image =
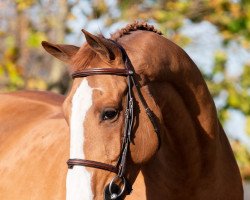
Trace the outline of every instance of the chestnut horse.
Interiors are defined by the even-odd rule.
[[[127,58],[135,73],[134,77],[136,81],[132,86],[132,95],[135,99],[133,111],[134,118],[131,137],[127,152],[124,176],[128,185],[132,185],[133,190],[129,196],[127,187],[123,195],[116,199],[181,200],[239,200],[243,199],[242,183],[238,167],[227,138],[218,119],[214,103],[200,72],[194,63],[182,49],[161,35],[159,31],[144,23],[137,22],[129,25],[113,34],[110,39],[93,35],[83,30],[87,42],[81,48],[71,45],[62,45],[43,42],[43,46],[48,53],[68,64],[70,72],[75,74],[98,68],[125,71]],[[120,162],[123,146],[127,99],[127,95],[129,91],[127,77],[113,73],[107,74],[94,73],[83,76],[75,76],[71,89],[66,97],[46,92],[21,92],[0,94],[0,200],[42,200],[49,199],[86,200],[115,199],[115,196],[104,195],[104,191],[108,193],[114,189],[120,192],[124,185],[123,180],[115,180],[114,188],[108,187],[115,174],[109,170],[98,169],[93,166],[74,165],[68,169],[66,163],[68,159],[78,159],[92,161],[98,165],[113,166]],[[150,109],[159,129],[159,139],[155,131],[155,126],[144,107],[140,94]]]

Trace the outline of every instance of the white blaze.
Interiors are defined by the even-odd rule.
[[[92,104],[92,88],[88,84],[88,80],[84,79],[79,86],[76,91],[72,99],[72,103],[70,125],[70,158],[72,159],[76,158],[81,159],[86,159],[83,151],[84,139],[84,131],[83,126],[86,115],[88,111]],[[91,174],[82,166],[74,166],[73,169],[69,169],[67,174],[66,193],[66,200],[92,200],[93,196],[91,188]]]

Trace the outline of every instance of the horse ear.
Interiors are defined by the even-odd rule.
[[[64,62],[69,63],[70,63],[71,58],[74,56],[79,49],[79,47],[72,45],[70,45],[54,44],[44,41],[43,40],[42,45],[46,51],[55,57]]]
[[[87,42],[90,47],[98,54],[103,58],[109,61],[114,60],[117,58],[121,58],[121,52],[117,45],[111,41],[103,37],[100,37],[93,35],[85,30],[83,28],[82,31],[84,34]]]

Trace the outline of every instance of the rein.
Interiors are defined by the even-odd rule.
[[[105,192],[105,199],[117,199],[123,196],[126,189],[128,195],[132,192],[132,188],[125,176],[126,171],[126,164],[127,156],[129,149],[134,121],[134,100],[133,96],[132,91],[133,86],[135,86],[136,91],[149,119],[153,126],[158,138],[158,150],[160,146],[159,126],[158,126],[156,117],[152,111],[148,106],[141,92],[140,87],[138,82],[135,78],[135,72],[133,67],[126,52],[123,47],[116,43],[122,51],[125,64],[125,69],[115,68],[94,68],[86,69],[82,71],[77,71],[72,74],[72,79],[78,78],[96,75],[110,75],[123,76],[127,77],[127,81],[128,89],[126,100],[125,120],[124,125],[122,146],[120,155],[118,160],[116,166],[100,162],[90,160],[82,159],[69,159],[67,162],[69,170],[71,169],[76,165],[95,168],[112,172],[117,174],[107,186]],[[116,180],[123,184],[121,191],[117,192],[113,189],[115,185]]]

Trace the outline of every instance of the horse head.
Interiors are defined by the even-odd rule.
[[[122,198],[125,194],[130,192],[130,185],[132,185],[136,178],[142,165],[151,159],[156,152],[159,146],[159,140],[155,131],[156,125],[162,117],[159,108],[150,94],[147,88],[143,86],[145,82],[145,78],[140,77],[140,70],[133,68],[124,48],[119,43],[101,36],[95,36],[83,30],[87,42],[81,48],[71,45],[62,45],[43,42],[43,46],[47,52],[69,65],[69,69],[74,78],[71,89],[68,94],[63,104],[63,109],[66,120],[70,128],[70,157],[71,161],[67,176],[67,199],[102,199],[106,190],[106,199]],[[128,68],[128,61],[130,64],[130,72],[134,73],[132,82],[129,75],[120,74],[115,73]],[[130,102],[129,104],[128,92],[133,100],[132,116],[128,116]],[[101,69],[101,73],[92,73],[95,68]],[[82,76],[76,75],[87,70],[89,73]],[[113,69],[117,71],[107,73],[106,69]],[[137,85],[133,89],[129,84]],[[128,137],[127,129],[131,129]],[[126,191],[122,192],[124,186]],[[130,121],[133,116],[134,121]]]

